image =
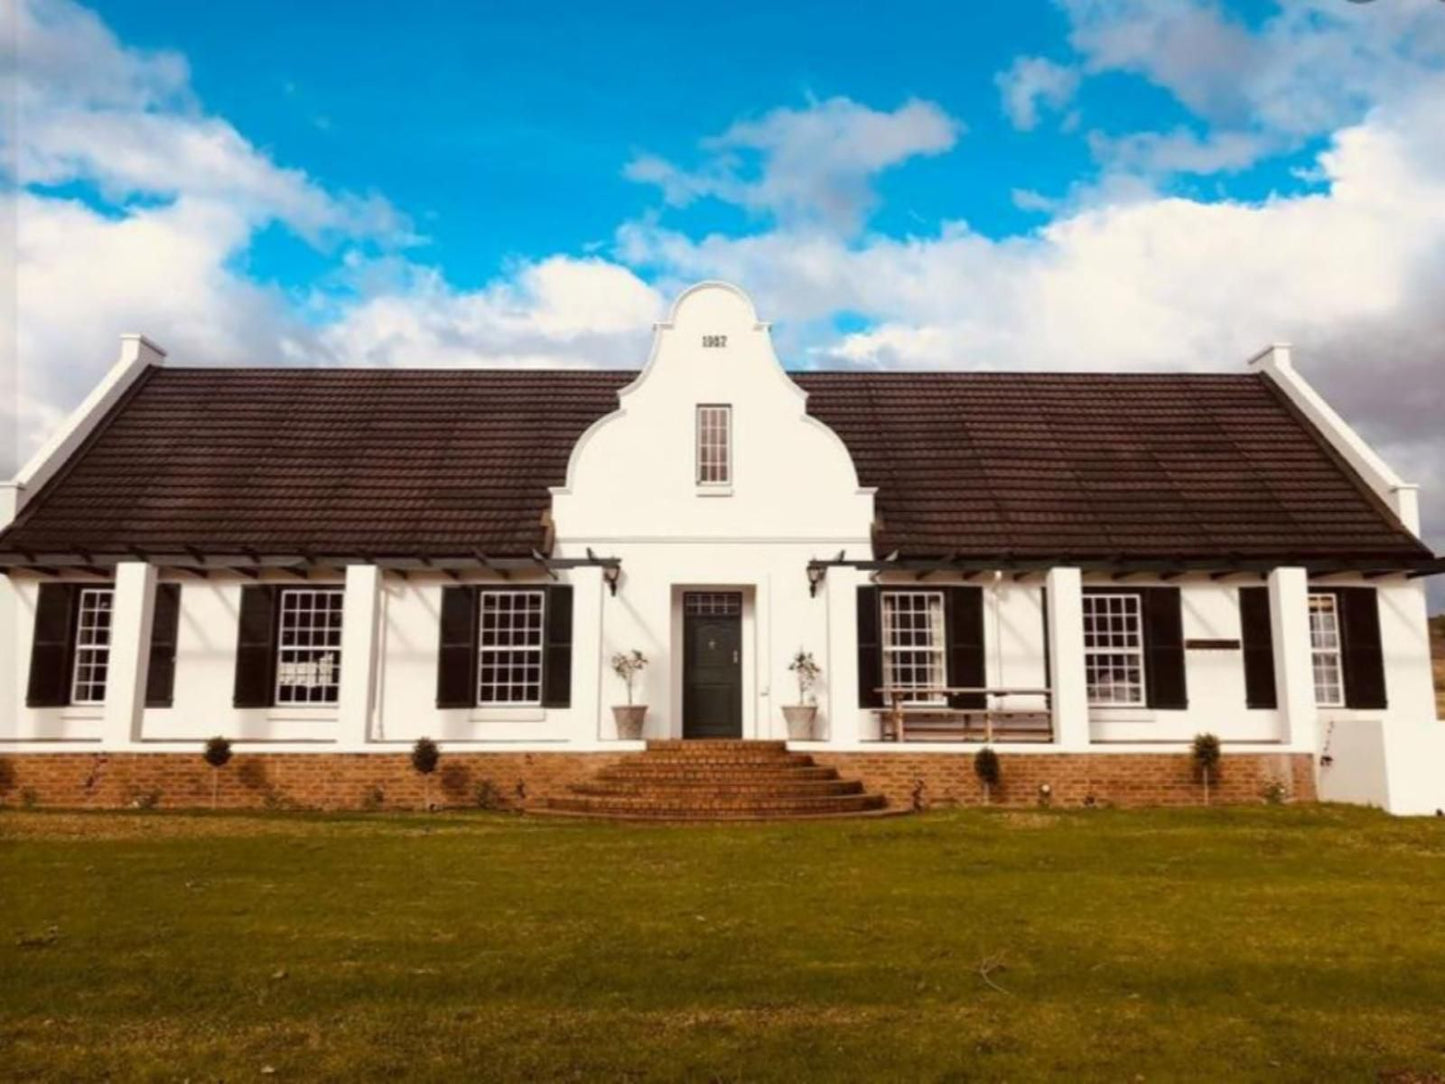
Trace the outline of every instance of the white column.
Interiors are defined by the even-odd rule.
[[[873,714],[859,704],[857,595],[859,587],[868,583],[865,576],[846,566],[837,566],[829,569],[819,589],[821,596],[826,599],[827,614],[828,668],[821,678],[827,689],[826,702],[828,717],[825,723],[827,739],[831,744],[847,746],[877,737]]]
[[[621,596],[613,597],[605,583],[602,567],[582,566],[569,571],[568,578],[573,587],[573,623],[570,739],[580,743],[594,743],[610,732],[604,713],[610,714],[609,705],[604,705],[603,633],[604,615],[607,608],[621,604]]]
[[[358,748],[366,744],[371,734],[371,719],[376,687],[377,650],[382,572],[374,565],[356,564],[347,566],[344,592],[341,659],[341,685],[339,693],[339,745],[348,748]]]
[[[1318,710],[1315,701],[1308,609],[1308,583],[1306,571],[1296,566],[1274,569],[1268,576],[1268,584],[1278,707],[1282,724],[1281,738],[1286,742],[1313,744],[1317,739]]]
[[[1066,749],[1084,749],[1090,744],[1089,715],[1084,650],[1082,576],[1079,568],[1050,568],[1046,578],[1052,719],[1055,744]]]
[[[110,749],[123,748],[139,741],[146,690],[157,572],[155,567],[144,562],[120,562],[116,568],[112,606],[109,654],[101,738],[104,747]]]
[[[18,737],[20,720],[25,703],[27,680],[22,681],[20,661],[20,622],[19,585],[10,574],[0,575],[0,741]]]

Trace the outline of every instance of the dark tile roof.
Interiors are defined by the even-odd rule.
[[[0,550],[56,553],[177,552],[188,545],[207,552],[381,556],[523,554],[543,545],[549,486],[562,483],[571,446],[589,423],[616,406],[615,392],[635,374],[603,371],[254,369],[162,368],[150,371],[65,469],[27,507],[0,540]],[[1242,557],[1420,558],[1429,552],[1394,520],[1272,386],[1261,376],[810,372],[793,375],[810,394],[809,411],[834,428],[851,450],[864,484],[878,487],[879,551],[915,556]]]

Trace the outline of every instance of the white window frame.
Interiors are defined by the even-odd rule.
[[[339,704],[342,667],[341,651],[344,619],[344,588],[323,586],[281,588],[277,602],[274,704],[288,708],[305,707],[332,708]],[[321,609],[315,604],[322,597],[339,599],[343,605]],[[315,667],[311,680],[296,680],[309,667]],[[286,642],[288,633],[295,639],[290,645]],[[296,689],[305,690],[305,696],[297,696]],[[298,605],[302,600],[309,601],[309,606]],[[333,628],[331,614],[337,615]]]
[[[477,639],[478,647],[476,699],[478,707],[542,707],[545,694],[545,666],[547,593],[545,589],[484,589],[478,590]],[[521,631],[526,632],[528,643],[488,643],[489,632],[501,632],[503,618],[516,618],[520,614],[529,620]],[[534,683],[528,671],[535,671],[536,696],[499,698],[496,694],[503,690],[526,690]],[[497,623],[494,630],[488,630],[488,599],[507,599],[507,606],[496,610]],[[505,681],[489,673],[489,664],[499,666],[505,659],[510,672]],[[535,607],[519,608],[517,603],[535,601]],[[520,679],[516,676],[519,666],[522,673]],[[530,626],[535,615],[535,629]]]
[[[104,704],[108,680],[113,622],[114,588],[107,586],[81,588],[76,599],[77,615],[73,651],[70,703],[74,705],[100,706]],[[98,681],[95,676],[98,671],[101,675]]]
[[[696,409],[695,477],[697,486],[705,488],[727,487],[732,485],[732,406],[727,404],[699,404]]]
[[[1311,656],[1314,694],[1317,706],[1333,708],[1344,707],[1346,703],[1343,649],[1338,596],[1331,592],[1311,592],[1308,597]]]
[[[917,692],[922,689],[947,686],[947,644],[944,595],[942,591],[884,589],[881,594],[882,680],[888,699],[895,690],[905,693],[899,700],[904,703],[940,705],[946,703],[946,696]],[[903,656],[920,654],[931,656],[924,664],[937,680],[904,682],[895,682],[895,672]],[[903,629],[897,619],[897,602],[906,597],[911,601],[924,600],[923,610],[928,620],[923,630]],[[900,643],[904,636],[916,631],[924,631],[928,643]],[[909,668],[918,669],[915,661]]]
[[[1088,704],[1094,707],[1144,707],[1149,705],[1143,595],[1131,592],[1084,592],[1083,599],[1084,654]],[[1101,679],[1104,674],[1113,675],[1107,686]]]

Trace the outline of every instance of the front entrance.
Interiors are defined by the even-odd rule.
[[[688,738],[740,738],[742,734],[742,595],[738,592],[698,592],[684,593],[683,712],[683,737]]]

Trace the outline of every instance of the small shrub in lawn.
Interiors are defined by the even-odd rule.
[[[1000,761],[995,751],[991,747],[985,746],[974,757],[974,771],[982,785],[984,793],[984,800],[986,804],[990,802],[992,789],[1001,781],[1001,766]]]
[[[361,802],[361,809],[366,812],[378,812],[384,808],[385,800],[385,793],[383,788],[378,785],[370,786],[364,793]]]
[[[133,809],[147,811],[152,810],[158,807],[164,793],[158,788],[150,788],[148,789],[131,789],[129,804]]]
[[[508,808],[508,802],[506,796],[493,780],[486,778],[476,785],[474,796],[475,804],[479,809],[490,811],[500,811]]]
[[[1191,754],[1197,777],[1202,779],[1205,803],[1209,803],[1210,785],[1218,780],[1221,751],[1219,738],[1211,733],[1201,733],[1194,737]]]
[[[233,756],[231,742],[222,736],[216,736],[209,739],[205,744],[203,752],[203,759],[213,769],[212,776],[213,781],[212,806],[213,811],[217,806],[220,777],[220,770],[229,763]]]
[[[415,744],[411,753],[411,765],[422,776],[424,783],[424,808],[430,810],[432,806],[431,795],[431,777],[436,772],[441,756],[437,743],[426,737],[421,737]]]
[[[1283,805],[1288,801],[1289,793],[1286,784],[1281,779],[1274,779],[1265,785],[1262,792],[1262,796],[1267,805]]]
[[[21,791],[21,805],[27,810],[35,809],[39,803],[38,793],[32,787],[24,787]]]

